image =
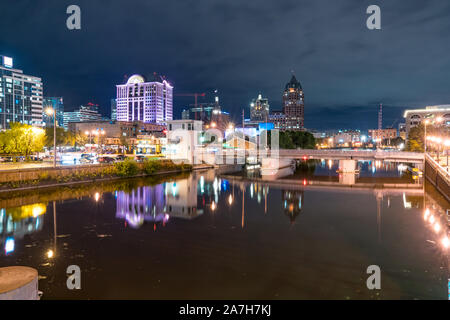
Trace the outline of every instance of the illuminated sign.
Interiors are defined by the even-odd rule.
[[[3,66],[8,68],[12,68],[13,66],[13,59],[9,57],[3,56]]]

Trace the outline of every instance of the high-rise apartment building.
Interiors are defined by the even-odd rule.
[[[262,94],[259,94],[257,99],[253,99],[250,105],[250,120],[256,122],[267,122],[269,117],[269,106],[268,99],[266,98],[262,98]]]
[[[291,80],[286,84],[285,89],[283,95],[283,112],[285,116],[285,130],[302,130],[304,127],[304,95],[302,87],[300,83],[293,74]]]
[[[16,69],[14,67],[12,58],[4,56],[0,56],[0,129],[8,129],[11,122],[19,122],[36,126],[43,126],[43,84],[41,78],[33,76],[25,75],[22,70]]]
[[[57,127],[63,127],[64,125],[64,109],[63,98],[61,97],[44,97],[43,102],[43,122],[45,127],[53,127],[54,122],[53,115],[48,115],[46,111],[49,108],[56,110],[56,123]]]
[[[155,74],[148,80],[140,75],[134,75],[129,78],[126,84],[117,85],[117,121],[142,121],[146,123],[155,123],[164,124],[173,118],[173,87],[163,78]]]

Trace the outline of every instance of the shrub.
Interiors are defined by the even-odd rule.
[[[159,160],[151,159],[149,159],[145,161],[143,165],[143,169],[146,174],[151,174],[155,173],[161,169],[161,164]]]
[[[48,172],[46,171],[42,172],[41,172],[38,177],[38,180],[45,181],[50,179],[50,176]]]
[[[125,159],[124,161],[120,162],[114,164],[115,173],[116,175],[124,177],[137,175],[139,171],[139,168],[137,164],[134,160],[130,159]]]

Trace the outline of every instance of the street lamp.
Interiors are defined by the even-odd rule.
[[[426,154],[427,150],[427,123],[428,125],[430,121],[427,118],[424,122],[424,151]]]
[[[56,113],[54,109],[50,107],[46,109],[46,113],[48,116],[52,116],[53,114],[53,118],[54,122],[53,124],[54,130],[54,157],[53,166],[56,167]]]
[[[448,173],[449,169],[449,164],[448,159],[449,161],[448,154],[448,150],[450,146],[450,139],[446,139],[444,142],[444,146],[446,147],[446,169]]]

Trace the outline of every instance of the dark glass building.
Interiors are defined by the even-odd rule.
[[[63,98],[61,97],[45,97],[43,101],[43,118],[44,126],[47,127],[53,127],[54,120],[52,115],[49,116],[46,111],[48,107],[49,108],[56,110],[56,121],[57,127],[63,127],[64,123],[64,107]]]
[[[13,69],[13,59],[5,56],[0,56],[0,129],[8,129],[11,122],[18,122],[41,127],[43,123],[42,115],[43,111],[43,86],[41,78],[36,77],[23,74],[23,70]]]

